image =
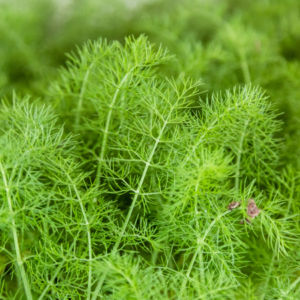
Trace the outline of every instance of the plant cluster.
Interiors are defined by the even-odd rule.
[[[297,12],[291,8],[298,2],[289,0],[284,5],[279,1],[255,1],[246,9],[247,1],[228,0],[216,7],[206,1],[172,1],[152,1],[131,7],[122,2],[123,13],[117,9],[110,11],[121,1],[87,1],[84,11],[76,2],[66,2],[64,8],[51,0],[40,2],[30,0],[23,6],[29,11],[20,20],[19,1],[1,3],[0,33],[4,36],[0,51],[0,92],[3,96],[0,112],[0,299],[89,299],[137,299],[300,299],[299,263],[300,255],[298,243],[300,236],[299,196],[298,119],[300,115],[297,103],[299,81],[297,77],[298,53],[293,41],[267,37],[274,31],[277,14],[285,9],[289,17],[294,16],[293,30],[287,31],[287,17],[278,25],[279,33],[297,35]],[[66,63],[58,69],[54,68],[62,62],[61,53],[72,44],[86,38],[90,40],[68,54]],[[265,13],[270,23],[257,27],[253,12],[258,16]],[[102,30],[98,29],[95,12],[102,10],[104,16]],[[105,20],[115,25],[113,29],[103,25]],[[40,14],[33,7],[36,3],[42,9]],[[80,17],[89,21],[78,26]],[[112,20],[121,14],[116,25]],[[24,31],[25,24],[34,29]],[[103,38],[96,38],[100,31]],[[75,33],[82,33],[79,39]]]

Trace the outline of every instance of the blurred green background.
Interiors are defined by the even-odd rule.
[[[261,86],[282,114],[280,118],[285,122],[280,137],[284,138],[282,164],[292,164],[294,168],[299,169],[300,117],[300,0],[147,0],[87,0],[83,1],[69,0],[0,0],[0,97],[10,97],[13,91],[21,95],[27,94],[40,97],[43,101],[47,101],[47,91],[51,83],[57,76],[59,67],[64,66],[66,59],[66,53],[74,51],[89,39],[93,40],[102,37],[111,40],[118,40],[123,44],[125,36],[132,35],[137,36],[144,32],[154,44],[168,48],[171,54],[175,54],[174,60],[162,68],[163,74],[176,77],[182,74],[204,81],[202,98],[212,93],[248,83]]]

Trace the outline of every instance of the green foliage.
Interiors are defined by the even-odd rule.
[[[82,4],[76,1],[30,0],[25,3],[15,0],[0,2],[0,93],[3,97],[0,116],[0,299],[213,299],[299,299],[300,293],[298,240],[300,231],[299,202],[299,57],[297,42],[299,38],[299,3],[295,0],[234,1],[172,1],[166,0],[129,3],[120,0],[108,1],[89,0]],[[251,215],[249,200],[254,198],[256,215]],[[65,50],[69,52],[66,62],[63,56]],[[227,208],[233,201],[235,208]]]

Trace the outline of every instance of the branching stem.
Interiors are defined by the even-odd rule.
[[[14,242],[14,245],[16,254],[17,264],[20,271],[21,276],[27,300],[33,300],[32,296],[29,282],[27,278],[23,263],[21,256],[18,240],[18,238],[15,221],[14,218],[14,213],[12,205],[12,200],[10,194],[10,189],[8,185],[6,176],[4,168],[0,160],[0,167],[5,188],[7,197],[7,201],[8,205],[12,218],[12,230]]]
[[[90,231],[89,224],[84,207],[82,203],[82,200],[79,193],[77,188],[76,187],[73,183],[69,175],[67,174],[68,177],[70,181],[71,182],[77,197],[79,201],[81,210],[83,215],[86,226],[88,241],[89,260],[89,269],[88,282],[87,299],[89,300],[91,295],[92,277],[92,252],[91,235]]]
[[[271,262],[269,267],[267,280],[266,281],[263,287],[262,292],[263,290],[261,297],[262,300],[266,299],[265,298],[266,292],[267,292],[272,272],[273,272],[274,264],[276,256],[276,252],[274,251],[273,253]]]
[[[235,177],[235,188],[238,194],[239,190],[239,185],[240,169],[241,157],[243,146],[243,144],[246,132],[246,129],[248,125],[249,121],[249,119],[245,122],[245,126],[243,131],[241,137],[238,149],[237,158],[236,168]]]
[[[201,279],[202,289],[205,285],[205,278],[204,271],[203,256],[203,252],[199,250],[198,252],[199,254],[199,266],[201,275]],[[200,232],[200,228],[198,218],[197,219],[198,213],[198,196],[196,193],[195,202],[195,206],[196,222],[196,228],[198,232]],[[199,179],[200,181],[199,177],[197,183],[195,187],[195,191],[197,194],[199,187]],[[200,246],[200,240],[201,239],[197,238],[197,244],[199,248]],[[203,296],[205,297],[204,299],[207,297]]]
[[[293,178],[292,183],[292,185],[290,189],[290,196],[288,200],[288,205],[285,215],[286,218],[288,216],[290,212],[291,206],[293,199],[294,192],[295,186],[295,181]]]
[[[82,107],[84,95],[86,88],[86,84],[87,84],[91,69],[93,68],[94,64],[95,63],[91,63],[86,73],[81,87],[77,109],[75,121],[75,125],[78,126],[79,124],[80,119],[80,115]]]
[[[112,256],[116,255],[117,252],[122,239],[130,219],[134,208],[138,197],[145,179],[147,172],[153,157],[161,138],[166,126],[168,123],[174,108],[172,107],[166,120],[165,120],[158,137],[154,145],[147,161],[143,172],[138,185],[138,189],[136,190],[135,195],[131,204],[124,223],[119,236],[117,240],[111,253]],[[100,291],[102,287],[104,281],[107,275],[107,272],[104,272],[101,277],[95,290],[94,293],[92,300],[94,300],[97,298]]]
[[[52,285],[55,279],[59,273],[63,266],[66,260],[64,257],[63,259],[60,263],[56,269],[56,270],[52,276],[50,280],[49,282],[48,280],[48,285],[46,286],[38,299],[38,300],[42,300],[44,299],[44,295],[46,294],[48,290]],[[69,249],[70,253],[71,252],[76,243],[76,238]]]
[[[111,119],[113,108],[116,102],[119,92],[123,85],[126,81],[128,77],[134,69],[136,66],[132,67],[129,71],[123,78],[115,92],[111,103],[109,109],[106,121],[106,123],[102,142],[100,155],[97,170],[96,182],[97,186],[99,186],[102,173],[102,167],[106,150],[107,141],[108,135]]]
[[[192,269],[194,265],[196,258],[199,252],[201,251],[202,245],[208,234],[217,221],[221,218],[230,213],[230,211],[226,211],[226,212],[218,216],[209,226],[205,232],[203,237],[199,242],[199,244],[197,241],[198,246],[197,249],[194,254],[190,263],[185,277],[182,283],[180,294],[182,296],[183,294],[188,280]]]
[[[240,54],[239,52],[241,67],[245,83],[248,84],[251,82],[251,78],[248,64],[245,53],[244,53],[240,51],[239,50]]]

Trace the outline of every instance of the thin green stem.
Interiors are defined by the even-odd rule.
[[[291,206],[292,200],[293,202],[293,197],[295,186],[295,180],[293,177],[292,184],[292,185],[290,189],[290,196],[288,201],[288,205],[285,215],[286,218],[290,212]]]
[[[190,263],[185,277],[182,283],[180,294],[182,298],[182,296],[183,294],[188,280],[192,269],[193,267],[197,256],[202,247],[203,242],[205,241],[206,237],[212,228],[219,219],[230,213],[230,211],[226,211],[226,212],[218,216],[209,226],[205,232],[203,237],[199,240],[199,244],[197,241],[198,246],[197,249],[194,254]]]
[[[22,284],[22,282],[20,270],[17,264],[15,262],[14,265],[16,270],[16,274],[17,284],[19,288]],[[11,249],[12,249],[16,248],[14,246],[14,242],[11,242],[10,245],[11,245]],[[12,255],[13,257],[13,254]]]
[[[195,252],[190,263],[187,271],[186,276],[184,279],[182,284],[180,294],[182,298],[184,291],[184,290],[186,286],[188,278],[189,278],[190,274],[195,262],[196,258],[198,254],[201,249],[201,245],[198,244],[197,250]]]
[[[111,103],[109,107],[108,115],[107,116],[105,128],[102,142],[100,155],[98,164],[97,169],[96,181],[96,185],[99,186],[102,173],[102,168],[104,160],[106,149],[108,135],[111,119],[113,108],[116,102],[119,92],[123,85],[126,81],[128,77],[134,69],[137,66],[134,66],[123,78],[115,92]]]
[[[14,242],[14,245],[16,254],[17,264],[20,271],[21,276],[26,296],[28,300],[33,300],[30,287],[24,267],[20,252],[19,244],[18,242],[18,238],[15,221],[14,218],[14,213],[12,205],[12,200],[10,194],[10,189],[8,185],[4,168],[0,160],[0,167],[5,188],[7,197],[7,201],[8,205],[12,218],[12,230]]]
[[[71,182],[77,197],[79,201],[80,206],[84,219],[86,227],[88,240],[89,261],[89,271],[88,280],[87,299],[89,300],[91,295],[92,279],[92,250],[91,237],[89,225],[89,221],[88,221],[84,207],[82,203],[82,200],[78,191],[76,187],[73,183],[71,178],[70,177],[68,173],[67,175],[70,181]]]
[[[249,84],[251,81],[250,71],[249,70],[248,63],[244,54],[239,55],[241,56],[241,67],[243,74],[244,80],[246,84]]]
[[[274,264],[276,256],[276,251],[274,251],[272,257],[272,258],[267,275],[268,275],[267,279],[264,285],[263,292],[261,299],[264,300],[270,280],[272,272],[273,272]],[[292,199],[293,199],[294,188],[295,186],[295,182],[293,179],[292,184],[292,185],[290,189],[290,195],[288,205],[288,207],[285,213],[285,217],[287,217],[289,213]],[[291,285],[289,291],[295,287]],[[296,284],[298,283],[296,279]]]
[[[300,282],[300,277],[298,277],[290,286],[288,289],[287,294],[289,294],[291,290],[292,291]]]
[[[207,130],[198,140],[194,146],[193,146],[191,151],[188,151],[187,155],[183,161],[181,167],[183,166],[189,161],[191,157],[194,153],[197,148],[203,140],[206,135],[209,131],[214,125],[217,121],[216,119],[213,123]]]
[[[199,250],[198,252],[199,254],[199,265],[201,276],[200,280],[203,288],[205,285],[204,265],[203,262],[203,252]],[[196,194],[194,206],[196,216],[200,213],[198,211],[198,197]],[[200,228],[198,218],[196,217],[196,222],[196,226],[197,232],[200,232]],[[195,187],[195,191],[197,194],[199,186],[199,182],[200,178],[199,177],[197,183]],[[200,240],[201,239],[197,238],[197,242],[198,248],[200,245]],[[206,298],[205,296],[204,299]]]
[[[218,120],[224,116],[227,112],[225,112],[213,121],[212,123],[203,135],[199,137],[197,141],[193,147],[192,148],[190,152],[189,150],[185,158],[182,162],[181,168],[182,167],[183,167],[190,159],[195,152],[197,148],[201,143],[204,139],[207,133],[214,127]]]
[[[271,262],[269,268],[268,272],[268,276],[263,288],[262,291],[261,299],[264,300],[265,298],[265,297],[269,284],[272,272],[273,272],[274,263],[276,256],[276,252],[274,251],[273,253]]]
[[[169,119],[170,118],[174,108],[173,107],[170,111],[166,121],[164,121],[164,123],[160,131],[158,138],[157,138],[150,154],[147,161],[145,163],[145,167],[139,182],[137,190],[135,191],[135,195],[131,204],[124,223],[119,236],[117,240],[111,253],[112,256],[116,255],[117,252],[122,239],[130,219],[137,200],[143,184],[149,167],[157,147],[164,132],[165,128],[168,123]],[[92,300],[96,299],[102,287],[104,281],[107,275],[107,271],[105,271],[102,275],[100,279],[94,292],[94,294]]]
[[[75,126],[77,126],[79,125],[80,117],[83,101],[84,95],[86,88],[86,84],[87,84],[90,73],[91,70],[94,65],[94,63],[91,63],[85,75],[81,88],[78,102],[76,115],[75,120]]]
[[[21,286],[22,282],[20,270],[17,264],[14,264],[16,269],[16,273],[17,281],[18,286]],[[8,185],[11,186],[12,183],[15,175],[16,169],[16,164],[13,168],[12,173],[11,171],[11,176],[10,176]],[[13,250],[14,248],[14,244],[12,241],[11,246]]]
[[[52,286],[55,279],[61,270],[66,260],[64,257],[63,259],[58,266],[56,270],[52,276],[50,280],[49,282],[48,280],[48,285],[46,286],[38,299],[38,300],[42,300],[44,299],[44,295],[47,293],[48,289]],[[76,239],[75,238],[71,246],[68,250],[71,252],[76,243]],[[78,234],[79,236],[79,233]]]
[[[238,149],[237,158],[236,168],[235,177],[235,188],[238,194],[239,191],[239,188],[240,172],[241,157],[243,146],[243,144],[245,136],[247,126],[248,126],[249,121],[248,119],[245,123],[245,126],[243,131],[241,137]]]
[[[290,286],[287,290],[286,293],[287,296],[300,282],[300,277],[298,277]],[[286,299],[285,297],[284,299],[281,297],[279,298],[278,299],[278,300],[282,300]]]
[[[159,254],[158,250],[156,250],[154,249],[151,257],[151,261],[152,265],[156,265],[156,263],[158,256],[158,252]],[[163,207],[164,207],[161,199],[159,195],[157,194],[156,193],[155,197],[158,204],[160,205],[161,209],[163,209]],[[155,176],[153,180],[154,182],[154,189],[157,190],[158,190],[158,186]],[[168,241],[166,241],[166,244],[168,244]]]

